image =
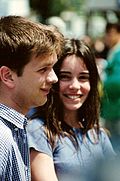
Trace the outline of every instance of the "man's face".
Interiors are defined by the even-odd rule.
[[[106,45],[110,48],[112,48],[115,44],[116,46],[117,41],[118,43],[119,38],[119,34],[116,29],[112,28],[107,32],[106,31],[105,39]]]
[[[16,74],[16,85],[14,93],[14,100],[19,107],[21,106],[21,109],[27,110],[27,112],[30,107],[35,107],[43,105],[47,100],[47,96],[53,83],[56,83],[58,79],[57,78],[55,73],[53,69],[54,64],[57,62],[57,56],[55,52],[53,55],[44,57],[33,57],[31,61],[24,67],[24,70],[22,76],[18,77]]]

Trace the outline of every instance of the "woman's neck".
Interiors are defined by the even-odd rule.
[[[64,121],[70,126],[76,128],[81,128],[79,121],[80,121],[78,117],[77,111],[70,111],[66,110],[64,114]]]

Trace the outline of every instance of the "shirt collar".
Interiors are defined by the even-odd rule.
[[[24,117],[26,116],[9,107],[3,104],[0,104],[0,117],[4,118],[5,119],[10,122],[16,126],[21,129],[23,129],[23,126],[27,124],[27,122],[28,122],[26,117]]]

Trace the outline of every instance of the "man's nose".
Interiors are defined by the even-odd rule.
[[[54,71],[53,69],[52,69],[49,74],[47,78],[47,80],[49,83],[53,83],[52,84],[57,82],[58,80],[57,76]]]

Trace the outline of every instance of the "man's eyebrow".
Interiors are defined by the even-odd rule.
[[[54,66],[54,63],[49,62],[51,63],[47,62],[49,63],[45,63],[41,66],[44,67],[48,67],[46,66],[50,67],[48,66]]]

